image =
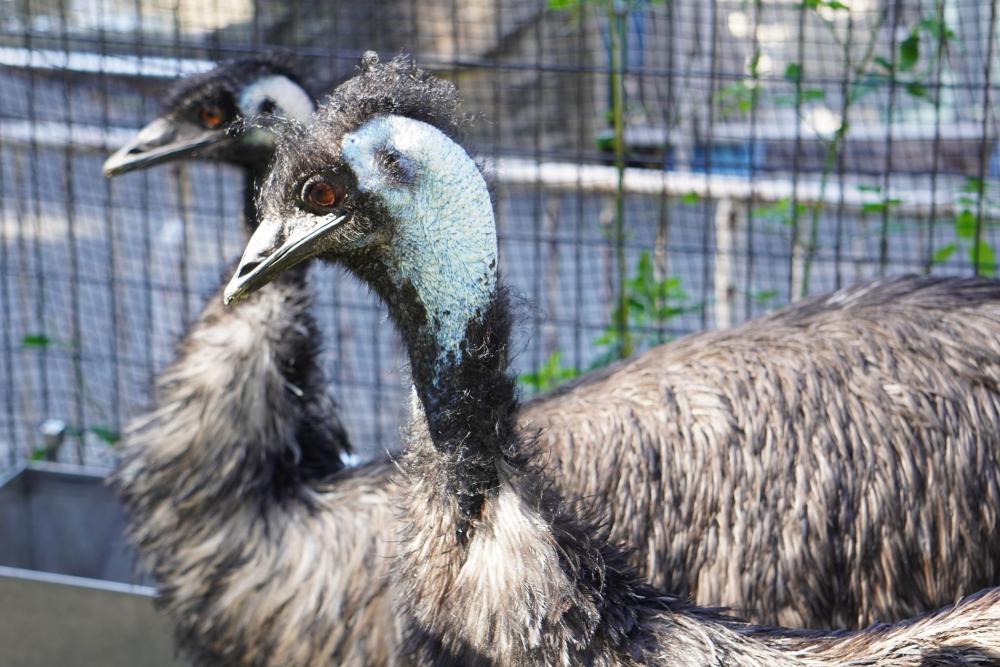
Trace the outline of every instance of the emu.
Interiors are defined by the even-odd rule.
[[[242,227],[248,236],[256,228],[258,216],[255,194],[273,153],[273,136],[267,128],[268,119],[276,117],[306,121],[315,107],[314,99],[295,72],[292,59],[277,53],[221,63],[214,70],[179,81],[168,94],[164,111],[104,162],[104,173],[108,178],[189,156],[236,165],[243,170],[245,187]],[[326,388],[325,375],[319,363],[319,346],[312,341],[300,349],[270,347],[272,354],[259,356],[261,379],[279,372],[289,378],[290,386],[305,406],[303,417],[296,429],[293,448],[302,459],[299,472],[308,478],[340,469],[339,461],[351,452],[349,439]],[[311,311],[312,298],[306,264],[283,278],[281,286],[244,304],[235,318],[249,321],[255,318],[278,329],[317,331]],[[220,336],[226,315],[212,299],[200,320],[220,320]],[[223,354],[217,359],[223,373],[237,360]],[[267,346],[273,341],[264,336],[259,344]],[[264,412],[270,412],[269,406],[260,406]],[[257,125],[247,124],[252,117]],[[254,384],[254,376],[245,380]]]
[[[1000,293],[993,281],[910,279],[876,284],[806,302],[730,331],[694,335],[525,405],[517,419],[527,434],[542,433],[525,445],[565,498],[578,498],[629,550],[629,560],[660,587],[693,597],[700,604],[726,604],[760,622],[836,627],[895,619],[944,605],[993,582],[997,532],[990,518],[996,471],[969,459],[991,460],[988,444],[995,440],[996,331]],[[294,283],[259,292],[228,312],[210,303],[181,346],[180,356],[159,380],[157,404],[130,429],[117,482],[130,514],[133,538],[160,583],[161,599],[187,652],[206,664],[383,664],[393,659],[398,633],[387,586],[397,532],[389,486],[393,465],[384,459],[358,469],[340,470],[338,438],[298,432],[331,421],[332,408],[302,406],[302,396],[324,396],[315,357],[308,291]],[[163,118],[199,118],[199,101],[238,100],[274,72],[238,61],[220,66],[221,74],[183,83]],[[240,120],[250,109],[231,118],[218,144],[232,157],[251,136],[257,156],[274,152],[269,126],[248,127]],[[299,564],[304,545],[327,554],[327,579]],[[304,617],[333,643],[303,642],[293,628]],[[299,118],[294,105],[275,93],[273,115]],[[901,446],[957,452],[937,461]],[[427,106],[422,97],[397,100],[404,111]],[[322,603],[294,597],[296,590],[314,590]],[[231,158],[241,165],[253,158],[249,152]],[[201,158],[221,157],[203,144]],[[258,587],[266,571],[273,586]]]
[[[476,165],[456,139],[458,97],[451,86],[421,73],[405,59],[381,65],[373,54],[366,55],[362,74],[339,87],[305,132],[291,131],[261,194],[264,215],[224,296],[231,303],[301,262],[315,256],[345,265],[383,298],[408,350],[414,387],[412,426],[393,495],[401,507],[401,545],[396,574],[397,600],[414,659],[425,664],[678,665],[883,665],[976,664],[1000,661],[1000,589],[988,591],[947,610],[918,621],[846,634],[771,629],[750,625],[695,606],[636,581],[619,550],[572,513],[532,466],[519,430],[515,381],[508,364],[512,312],[497,266],[496,233],[489,191]]]
[[[351,448],[326,387],[305,264],[231,310],[222,308],[221,298],[209,301],[184,339],[177,359],[158,379],[156,406],[130,424],[121,465],[112,479],[129,514],[129,535],[159,585],[159,603],[172,620],[180,647],[200,665],[277,664],[390,664],[398,640],[381,570],[388,557],[380,548],[393,523],[384,494],[385,462],[344,472],[341,459]],[[189,156],[227,162],[244,168],[245,177],[243,227],[249,235],[256,226],[255,190],[273,151],[272,136],[260,116],[306,119],[313,109],[312,99],[282,57],[261,57],[224,63],[212,71],[183,81],[170,93],[165,111],[104,163],[108,177]],[[324,517],[325,530],[345,541],[314,556],[320,563],[330,563],[329,573],[342,577],[335,597],[288,605],[301,585],[331,592],[330,580],[309,581],[317,573],[305,569],[295,530],[284,524],[309,517],[323,502],[335,505]],[[318,625],[311,616],[329,620],[322,647],[303,646],[297,628]],[[246,125],[247,118],[257,118],[258,126]]]

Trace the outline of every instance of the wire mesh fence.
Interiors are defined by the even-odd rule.
[[[471,139],[493,184],[506,276],[526,299],[518,366],[529,393],[628,352],[698,329],[735,324],[800,297],[875,276],[919,272],[992,274],[996,268],[999,158],[997,139],[997,0],[712,0],[473,0],[304,3],[255,0],[1,0],[0,7],[0,452],[3,468],[44,452],[43,423],[68,425],[59,458],[108,466],[124,423],[148,402],[152,378],[170,360],[175,344],[241,251],[242,180],[229,168],[195,161],[105,180],[100,172],[103,158],[158,112],[165,87],[176,77],[206,70],[217,60],[279,48],[294,54],[315,93],[327,91],[352,72],[363,49],[412,54],[421,65],[457,83],[469,108],[482,114]],[[348,427],[363,456],[395,447],[406,391],[402,355],[381,306],[348,275],[318,268],[318,317],[326,338],[324,361]]]

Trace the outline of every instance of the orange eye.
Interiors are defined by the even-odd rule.
[[[315,208],[322,209],[328,209],[336,206],[343,202],[347,195],[346,190],[342,185],[323,179],[318,179],[307,184],[305,190],[303,199],[306,203]]]
[[[206,128],[213,129],[218,128],[225,120],[225,115],[221,108],[214,106],[204,106],[199,111],[199,118],[201,122]]]

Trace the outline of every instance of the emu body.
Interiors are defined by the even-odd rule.
[[[723,605],[757,622],[799,627],[859,627],[915,615],[999,582],[1000,532],[996,509],[1000,495],[1000,283],[987,279],[908,278],[876,282],[805,301],[731,330],[692,335],[585,379],[521,410],[520,423],[540,428],[537,450],[565,495],[574,494],[592,508],[606,498],[612,540],[640,547],[630,559],[648,581],[706,604]]]
[[[114,481],[130,515],[130,536],[159,585],[159,603],[174,623],[179,644],[198,665],[390,665],[398,642],[386,570],[391,555],[394,518],[386,492],[387,464],[379,463],[341,471],[336,433],[320,432],[304,438],[302,424],[326,425],[337,422],[316,419],[314,411],[326,394],[304,396],[300,388],[316,380],[301,376],[316,369],[311,362],[299,367],[274,361],[313,359],[318,335],[310,315],[310,291],[304,289],[293,281],[275,283],[235,309],[223,310],[220,299],[211,300],[185,337],[176,361],[158,378],[156,408],[132,422],[126,436],[127,447]]]
[[[574,513],[534,467],[516,422],[518,411],[515,381],[509,367],[511,313],[506,293],[496,274],[496,248],[482,253],[482,237],[493,232],[490,197],[470,157],[438,160],[455,152],[456,142],[416,109],[413,118],[396,102],[422,94],[435,103],[457,102],[452,87],[424,75],[402,59],[383,66],[367,54],[362,74],[340,87],[293,150],[281,151],[264,191],[264,216],[225,295],[230,303],[314,255],[341,263],[365,280],[384,301],[407,346],[414,380],[413,421],[393,495],[402,508],[395,579],[396,599],[412,651],[403,653],[425,664],[668,665],[912,665],[994,662],[1000,654],[1000,595],[994,590],[922,621],[846,634],[783,630],[750,625],[695,606],[639,582],[603,533]],[[440,267],[458,262],[477,287],[458,297],[449,293],[466,283],[434,279]],[[414,233],[423,237],[419,254],[405,241]],[[472,228],[456,236],[452,231],[464,219]],[[399,165],[411,164],[413,177],[399,176]],[[383,98],[395,103],[387,109],[376,104]],[[426,137],[413,146],[412,136]]]
[[[1000,442],[1000,289],[996,282],[914,278],[880,282],[799,303],[730,331],[700,334],[653,350],[629,362],[595,373],[527,404],[517,420],[528,433],[540,432],[536,453],[565,498],[581,498],[589,513],[609,527],[611,539],[630,546],[630,562],[648,582],[692,597],[701,604],[727,606],[757,622],[810,627],[856,627],[900,619],[938,607],[998,581],[1000,529],[984,498],[996,498],[1000,475],[995,443]],[[287,62],[253,59],[226,63],[212,73],[183,82],[171,96],[162,120],[187,127],[206,105],[226,110],[228,122],[211,145],[195,149],[201,157],[244,165],[250,184],[261,182],[275,145],[269,122],[249,130],[240,114],[259,113],[270,100],[272,116],[300,118],[311,102]],[[435,101],[416,98],[390,101],[432,117]],[[371,112],[373,91],[366,91],[351,118]],[[142,151],[119,151],[144,166]],[[316,410],[306,423],[328,420]],[[256,206],[248,202],[252,225],[256,225]],[[958,480],[948,487],[928,481]],[[191,128],[170,136],[191,136]],[[306,395],[325,392],[316,385]]]
[[[326,665],[333,655],[350,664],[389,664],[395,644],[392,616],[378,576],[358,578],[382,557],[378,551],[390,520],[383,492],[384,464],[373,464],[345,474],[341,459],[351,448],[328,392],[320,363],[311,294],[304,265],[236,309],[223,311],[217,297],[208,304],[182,342],[177,360],[158,378],[156,405],[129,425],[123,461],[113,480],[128,511],[130,536],[158,583],[161,605],[173,621],[183,652],[203,665]],[[257,224],[256,189],[274,148],[269,131],[246,127],[246,118],[266,115],[305,120],[313,108],[312,99],[280,58],[253,58],[225,63],[210,72],[181,82],[170,94],[164,113],[104,163],[107,176],[191,156],[234,164],[245,172],[243,229],[250,234]],[[322,646],[301,644],[294,623],[324,631]],[[303,600],[296,591],[313,589],[330,597]],[[333,575],[329,580],[307,566],[309,561]],[[311,520],[322,507],[322,528]]]
[[[323,452],[290,433],[305,419],[296,384],[270,362],[315,345],[316,331],[295,321],[308,318],[308,291],[278,285],[269,286],[227,312],[211,301],[181,346],[180,356],[159,380],[157,408],[133,424],[118,479],[131,515],[132,537],[161,586],[161,599],[187,652],[206,665],[262,665],[393,664],[401,635],[388,581],[398,550],[397,508],[389,482],[395,466],[385,460],[347,471],[327,468],[339,452]],[[745,447],[746,437],[729,438],[729,448],[698,456],[675,449],[643,466],[634,454],[617,459],[615,448],[590,447],[570,436],[581,427],[556,424],[526,443],[548,480],[567,496],[584,494],[573,506],[604,518],[606,497],[630,493],[625,512],[654,513],[658,494],[679,510],[655,518],[659,530],[629,539],[658,539],[671,546],[675,565],[648,566],[666,574],[714,569],[716,577],[734,582],[735,595],[783,595],[795,581],[802,599],[789,598],[789,608],[844,608],[828,591],[889,585],[912,578],[922,583],[897,591],[902,600],[950,577],[961,587],[962,569],[940,567],[934,551],[914,555],[920,544],[905,530],[922,522],[936,531],[929,542],[953,550],[949,535],[963,535],[987,552],[991,544],[943,509],[961,505],[986,517],[993,505],[953,491],[935,502],[930,491],[945,492],[944,484],[927,485],[911,499],[887,482],[858,488],[847,477],[861,469],[869,480],[921,478],[932,463],[915,455],[898,466],[805,449],[791,474],[842,479],[845,495],[829,494],[821,513],[811,514],[780,496],[789,467],[780,440],[763,438],[760,448]],[[704,377],[706,395],[732,385],[727,374],[710,381],[725,352],[740,361],[757,352],[763,370],[775,361],[756,340],[794,341],[797,336],[822,334],[833,350],[855,349],[860,374],[880,347],[864,352],[851,343],[853,317],[891,318],[917,312],[920,335],[935,334],[930,347],[955,344],[948,327],[966,327],[995,302],[995,282],[910,279],[842,292],[807,306],[781,311],[734,331],[691,335],[657,352],[676,351],[667,373],[623,398],[603,385],[627,364],[545,400],[572,401],[558,413],[604,424],[603,411],[631,404],[639,429],[646,426],[636,398],[673,378],[687,382],[695,371]],[[713,422],[719,399],[689,398],[676,390],[678,429],[687,429],[694,444]],[[839,561],[808,556],[806,550],[856,539],[853,535],[868,536],[867,549],[897,549],[894,561],[857,551],[852,571],[847,550],[830,551]],[[978,461],[952,454],[934,466],[936,476],[977,477],[987,495],[994,493]],[[550,474],[589,457],[612,457],[622,472],[615,485],[589,475],[590,465],[572,474]],[[718,499],[722,487],[743,501],[700,515],[682,501],[697,491]],[[492,571],[525,558],[522,553],[489,558],[479,549],[466,567]],[[807,531],[852,509],[855,519],[820,541]],[[765,370],[747,374],[762,379],[763,387],[750,381],[742,395],[763,404],[772,385]],[[801,539],[802,560],[786,564],[769,545]],[[529,403],[518,416],[522,433],[531,436],[538,430],[537,403]],[[633,521],[613,516],[607,528],[615,540]],[[304,640],[299,626],[308,616],[310,628],[333,643]],[[753,572],[781,572],[793,567],[782,585],[778,576],[756,584]],[[790,368],[803,362],[800,345],[788,343]],[[882,569],[885,562],[906,562],[919,563],[911,569]],[[802,398],[791,380],[785,402]],[[974,325],[984,333],[995,324],[988,317]],[[846,295],[854,293],[845,318],[839,312]],[[983,352],[970,349],[969,372]],[[890,543],[881,537],[895,532],[907,537]],[[673,579],[682,594],[687,577]],[[274,317],[293,308],[297,318]],[[979,607],[972,607],[973,622],[981,622]],[[970,297],[960,308],[954,293]],[[966,591],[982,587],[970,577]],[[547,444],[560,437],[565,450]],[[851,605],[871,604],[859,596]],[[812,579],[796,576],[805,567]],[[320,435],[313,443],[336,441]],[[981,553],[969,548],[965,559]]]
[[[995,282],[913,278],[878,283],[801,303],[727,332],[697,334],[596,374],[524,406],[516,418],[534,462],[566,500],[607,528],[611,542],[629,544],[628,561],[664,589],[692,595],[698,604],[726,604],[757,622],[842,627],[896,619],[944,605],[995,581],[997,527],[985,497],[996,497],[997,370],[1000,291]],[[156,405],[130,429],[119,481],[140,551],[160,583],[163,603],[188,651],[206,664],[276,665],[385,664],[396,654],[398,630],[386,587],[399,539],[389,484],[394,465],[384,460],[356,470],[339,470],[340,441],[315,357],[310,292],[299,275],[269,296],[266,289],[227,313],[210,303],[182,344],[179,358],[161,378]],[[331,643],[303,639],[296,625],[305,617]],[[321,550],[326,556],[323,574],[302,563]],[[364,114],[378,109],[369,90],[356,101]],[[424,102],[419,92],[400,106]]]

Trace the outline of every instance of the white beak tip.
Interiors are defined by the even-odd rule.
[[[231,306],[247,298],[247,294],[241,291],[238,287],[228,286],[223,294],[223,303],[227,306]]]

